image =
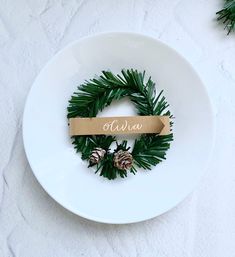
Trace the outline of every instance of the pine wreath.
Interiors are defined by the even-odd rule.
[[[109,71],[103,71],[101,76],[88,80],[83,84],[78,87],[78,91],[73,94],[69,102],[67,118],[82,117],[94,117],[114,100],[119,100],[127,95],[135,106],[139,115],[143,116],[152,115],[167,115],[173,118],[168,108],[168,104],[163,94],[163,90],[156,96],[155,88],[155,84],[150,77],[145,81],[145,72],[139,72],[136,70],[131,69],[129,70],[122,70],[121,74],[115,75]],[[128,171],[134,174],[137,172],[137,168],[141,168],[145,170],[150,170],[152,166],[156,165],[166,158],[166,152],[170,147],[170,142],[173,141],[173,133],[168,135],[148,134],[142,134],[135,140],[133,148],[130,153],[127,140],[118,143],[115,136],[96,135],[88,136],[72,136],[72,142],[76,151],[81,153],[81,159],[89,161],[89,167],[96,166],[96,173],[99,172],[100,176],[110,179],[114,179],[119,176],[123,178],[127,176]],[[110,147],[113,142],[116,142],[116,148],[112,153]],[[172,126],[172,120],[170,124]]]

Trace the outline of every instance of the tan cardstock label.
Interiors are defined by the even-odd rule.
[[[158,133],[161,135],[165,135],[170,134],[170,121],[169,116],[129,116],[125,117],[102,117],[96,118],[98,117],[90,118],[73,118],[69,119],[70,131],[70,136],[81,135],[106,135],[129,134],[137,134],[154,133]]]

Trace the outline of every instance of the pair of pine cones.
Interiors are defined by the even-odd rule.
[[[133,163],[133,158],[131,154],[127,151],[119,150],[118,152],[114,153],[113,163],[115,167],[121,170],[127,170],[131,168]],[[95,165],[93,164],[97,164],[103,159],[106,152],[104,149],[97,147],[92,152],[90,158],[90,164]]]

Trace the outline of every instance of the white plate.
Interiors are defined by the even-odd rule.
[[[146,36],[128,33],[108,33],[85,38],[71,44],[54,56],[41,72],[33,84],[26,103],[23,121],[23,133],[25,149],[30,165],[36,177],[45,190],[60,204],[74,213],[91,220],[107,223],[119,224],[136,222],[146,220],[161,214],[174,207],[190,193],[201,177],[206,167],[213,143],[214,128],[212,110],[206,90],[197,74],[186,60],[171,48],[157,40]],[[66,115],[66,108],[70,97],[79,84],[104,70],[119,72],[123,68],[133,68],[141,71],[146,70],[147,75],[151,75],[153,80],[157,82],[157,90],[164,89],[164,94],[170,104],[170,108],[175,117],[174,132],[175,139],[167,155],[168,159],[148,172],[138,172],[135,176],[131,174],[125,179],[119,179],[112,181],[100,177],[87,167],[87,162],[81,161],[80,155],[76,154],[69,137]],[[133,107],[129,102],[123,100],[104,111],[101,115],[131,115],[135,114]]]

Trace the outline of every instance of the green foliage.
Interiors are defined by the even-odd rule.
[[[101,76],[97,77],[88,81],[78,87],[78,91],[73,94],[69,102],[67,118],[80,117],[94,117],[114,100],[118,100],[128,95],[135,106],[139,115],[168,115],[172,118],[171,112],[167,109],[169,106],[164,96],[162,96],[163,90],[156,96],[155,88],[155,84],[150,77],[145,81],[145,72],[139,72],[136,70],[131,69],[129,70],[122,70],[120,75],[115,75],[109,71],[103,71]],[[127,176],[127,170],[120,170],[113,166],[113,154],[119,150],[128,151],[130,147],[127,146],[127,141],[125,140],[119,144],[117,142],[115,136],[96,135],[98,136],[73,136],[72,138],[75,149],[82,154],[82,159],[89,160],[92,150],[96,147],[100,147],[106,150],[105,157],[98,163],[96,172],[99,172],[100,175],[109,179],[114,179],[119,176],[123,178]],[[132,152],[134,163],[130,171],[134,175],[137,171],[136,167],[147,169],[151,169],[151,166],[155,166],[165,158],[166,152],[170,146],[170,142],[173,141],[173,134],[162,136],[155,134],[143,134],[135,142]],[[110,147],[113,142],[116,142],[117,146],[113,153],[110,152]]]
[[[102,161],[98,165],[98,169],[97,167],[96,174],[100,169],[100,176],[102,176],[107,178],[110,180],[112,180],[118,177],[119,176],[122,178],[127,177],[127,171],[125,170],[121,170],[116,168],[113,164],[113,153],[108,153]]]
[[[218,16],[217,20],[222,21],[225,25],[225,29],[227,29],[229,35],[231,31],[234,30],[235,26],[235,0],[225,0],[224,8],[216,13]]]
[[[144,134],[140,138],[135,140],[134,149],[133,147],[132,155],[134,159],[134,164],[141,168],[149,170],[151,167],[156,165],[165,159],[166,153],[170,146],[170,143],[173,139],[173,134],[166,135],[162,136],[158,135],[159,136],[153,135],[148,135]]]

